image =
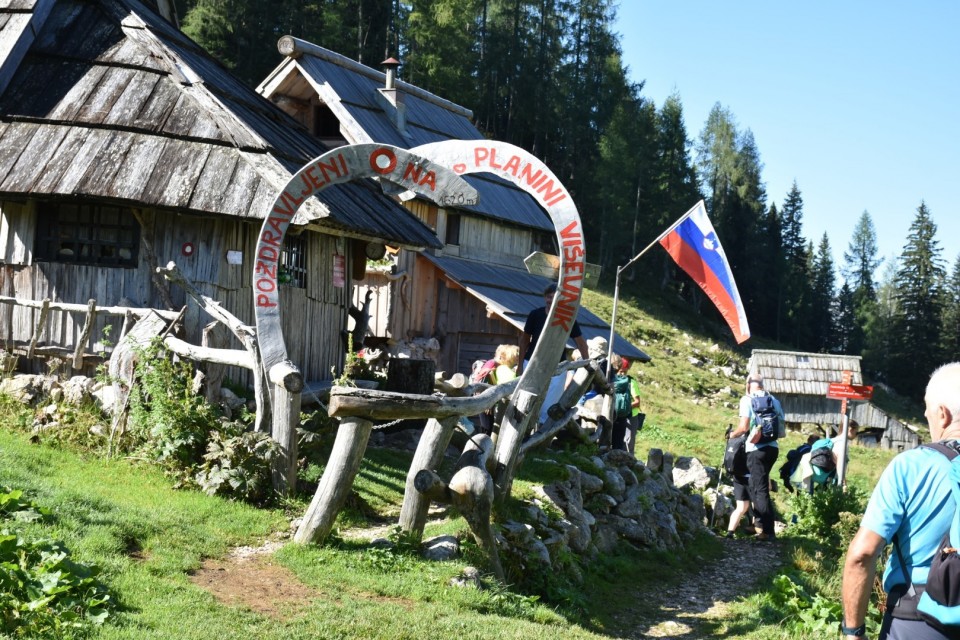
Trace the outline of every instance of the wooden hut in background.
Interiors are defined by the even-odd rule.
[[[782,404],[788,425],[814,424],[824,429],[830,435],[837,433],[841,418],[840,414],[841,400],[826,398],[828,384],[841,382],[844,371],[851,371],[851,384],[863,385],[859,356],[767,350],[752,350],[749,366],[749,372],[758,372],[763,376],[766,390],[775,395]],[[918,430],[889,416],[869,402],[849,402],[849,415],[860,424],[859,442],[867,446],[879,446],[890,449],[903,450],[919,446]]]
[[[172,260],[198,289],[248,324],[254,324],[251,286],[254,250],[262,221],[280,189],[301,166],[327,149],[284,112],[238,80],[155,10],[135,0],[23,0],[0,7],[0,291],[0,295],[21,299],[178,309],[186,303],[185,338],[197,345],[206,319],[176,286],[168,291],[154,269]],[[308,380],[325,380],[342,364],[344,349],[340,336],[347,327],[354,279],[364,279],[367,246],[388,244],[416,250],[441,246],[433,231],[371,183],[352,183],[327,189],[303,205],[288,232],[281,260],[281,305],[288,352]],[[38,309],[2,305],[0,323],[6,347],[22,354],[36,327]],[[52,314],[41,343],[56,344],[70,353],[82,338],[83,318],[74,313]],[[111,345],[102,337],[107,318],[98,320],[88,345],[80,345],[90,364]],[[230,377],[246,378],[249,372],[237,369]]]
[[[442,207],[420,199],[408,199],[404,204],[435,232],[444,246],[422,252],[400,251],[386,266],[371,266],[365,286],[357,290],[355,304],[360,308],[370,292],[371,332],[396,339],[436,338],[439,344],[438,369],[468,373],[473,360],[491,358],[498,343],[515,344],[528,312],[542,304],[542,291],[550,280],[527,272],[523,260],[534,252],[557,253],[556,232],[549,218],[532,197],[514,185],[491,175],[475,174],[465,178],[480,193],[479,205],[467,207]],[[377,71],[316,45],[286,35],[280,42],[280,51],[288,57],[260,84],[259,91],[299,121],[328,146],[376,141],[406,148],[452,139],[475,140],[484,137],[471,122],[471,111],[413,85],[395,79],[396,60],[385,61],[386,73]],[[597,336],[609,337],[609,324],[582,306],[578,318],[586,339]],[[618,335],[613,350],[632,359],[648,361],[648,355]]]

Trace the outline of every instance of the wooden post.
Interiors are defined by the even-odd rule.
[[[91,298],[88,302],[87,312],[85,324],[76,345],[72,365],[74,369],[81,369],[83,365],[83,356],[86,344],[89,340],[96,317],[96,300]]]
[[[330,457],[314,497],[293,539],[302,544],[322,542],[330,532],[337,516],[348,496],[357,473],[372,430],[372,422],[358,418],[346,418],[341,422]]]
[[[221,387],[225,372],[225,366],[215,363],[208,363],[204,366],[205,374],[205,383],[204,394],[208,403],[213,404],[219,403],[221,399]],[[215,321],[207,324],[202,331],[201,346],[205,348],[224,348],[226,345],[218,330],[219,323]]]
[[[538,404],[538,395],[519,388],[512,397],[513,402],[508,406],[502,419],[496,451],[496,464],[494,474],[495,508],[499,510],[503,508],[512,488],[512,482],[522,443],[527,431],[531,418],[536,419],[532,412]]]
[[[42,305],[40,312],[38,321],[33,334],[27,356],[29,360],[33,358],[38,340],[40,338],[46,333],[47,327],[47,319],[50,307],[51,298],[43,298]]]
[[[271,369],[269,377],[273,385],[272,438],[279,444],[281,454],[273,461],[273,485],[275,490],[282,495],[290,495],[296,490],[297,450],[297,437],[296,428],[299,424],[303,383],[302,375],[291,362],[282,362]]]
[[[420,539],[423,533],[429,506],[429,498],[415,489],[415,479],[418,472],[425,469],[430,470],[438,469],[443,460],[444,453],[450,441],[458,420],[455,416],[440,420],[434,419],[428,420],[420,439],[407,475],[404,498],[399,519],[401,530]]]

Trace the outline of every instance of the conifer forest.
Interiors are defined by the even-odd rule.
[[[376,68],[389,56],[400,60],[399,78],[473,110],[476,126],[488,136],[522,146],[546,162],[574,195],[587,232],[588,260],[601,265],[606,280],[702,197],[729,260],[754,334],[796,350],[863,355],[862,369],[870,382],[882,382],[918,400],[932,369],[956,358],[960,339],[960,260],[948,263],[926,203],[917,201],[908,235],[895,262],[878,260],[877,232],[868,210],[837,212],[858,220],[851,238],[806,238],[803,233],[804,202],[801,185],[795,182],[787,194],[766,192],[762,156],[749,127],[718,102],[703,123],[685,122],[682,95],[674,94],[659,105],[644,96],[643,69],[627,69],[622,61],[620,39],[613,27],[618,1],[602,0],[176,0],[182,29],[253,87],[281,61],[276,40],[289,33]],[[714,308],[660,250],[634,265],[629,286],[678,295],[710,315]],[[842,264],[835,263],[833,246],[844,247]]]

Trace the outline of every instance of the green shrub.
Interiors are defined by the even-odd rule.
[[[247,431],[240,425],[225,422],[223,428],[211,431],[206,453],[194,480],[207,495],[219,495],[262,505],[268,503],[273,496],[271,473],[271,463],[279,453],[279,446],[267,433]]]
[[[96,579],[100,571],[94,566],[72,561],[68,550],[58,541],[47,540],[29,541],[4,529],[0,534],[0,631],[19,637],[53,638],[70,637],[83,628],[102,624],[110,614],[111,598],[105,586]]]
[[[46,518],[50,515],[48,510],[38,505],[34,501],[23,499],[23,491],[19,490],[12,490],[4,486],[0,486],[0,518],[12,518],[19,521],[33,521],[42,520]]]
[[[827,485],[811,493],[799,490],[793,497],[792,502],[798,520],[793,530],[797,534],[810,536],[829,547],[839,548],[841,541],[850,537],[851,520],[842,518],[842,514],[862,514],[865,507],[866,498],[862,492],[854,487],[849,487],[846,492],[836,485]],[[843,519],[844,527],[838,526]]]
[[[203,399],[192,391],[191,366],[184,361],[174,362],[168,350],[158,340],[138,352],[134,383],[130,393],[132,431],[138,436],[148,457],[158,462],[182,481],[189,481],[193,469],[202,462],[210,432],[217,424],[217,417],[213,409]]]

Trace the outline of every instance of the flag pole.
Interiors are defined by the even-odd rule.
[[[673,231],[697,209],[704,202],[701,200],[670,226],[629,261],[621,267],[617,267],[613,302],[613,306],[608,344],[607,363],[607,381],[613,380],[613,373],[610,364],[610,359],[612,358],[615,333],[615,325],[617,317],[621,277],[622,273],[632,266],[638,259]]]

